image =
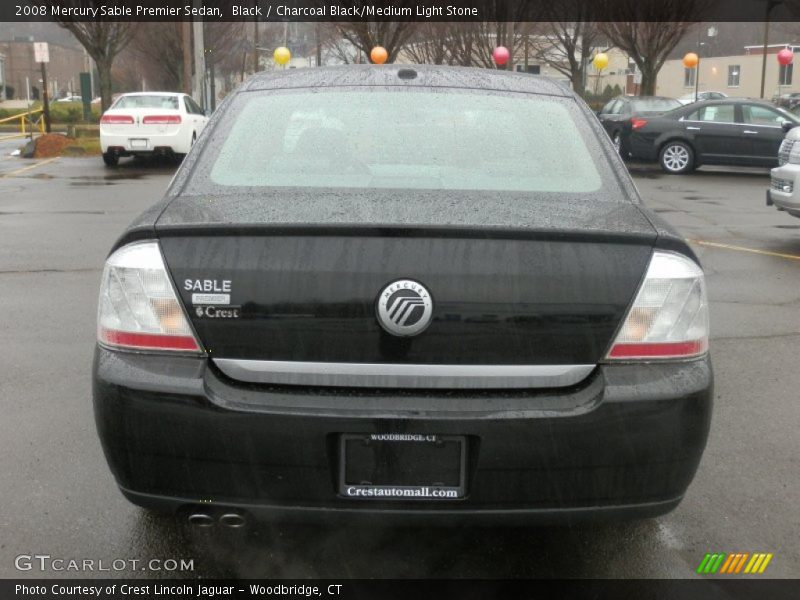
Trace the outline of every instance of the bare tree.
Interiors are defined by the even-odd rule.
[[[131,40],[136,30],[135,23],[112,21],[97,19],[93,21],[80,21],[67,17],[55,17],[60,25],[71,32],[96,63],[102,110],[108,109],[111,103],[112,93],[112,66],[115,59]],[[63,0],[59,5],[71,7],[98,7],[107,3],[102,0]]]
[[[251,47],[245,36],[245,23],[241,21],[234,22],[216,21],[204,21],[205,61],[211,87],[211,105],[212,111],[216,106],[217,91],[216,86],[216,78],[218,73],[226,83],[227,92],[231,86],[233,74],[242,72],[245,67],[246,57],[251,51]]]
[[[600,25],[600,30],[612,44],[627,53],[637,66],[642,78],[640,95],[654,95],[656,90],[657,76],[668,56],[684,36],[693,23],[709,6],[708,0],[615,0],[606,2],[604,9],[604,16],[607,20]]]
[[[548,15],[551,20],[542,24],[532,42],[531,47],[536,58],[570,79],[573,90],[583,96],[585,92],[585,78],[587,61],[601,34],[597,23],[593,21],[593,11],[588,3],[581,0],[564,0],[551,5]]]
[[[151,85],[166,91],[177,91],[183,88],[184,69],[181,30],[182,24],[178,22],[149,22],[140,24],[127,51],[133,53],[139,60],[144,70],[143,74]]]
[[[450,42],[455,30],[460,24],[445,22],[435,22],[427,21],[419,24],[405,49],[405,53],[416,63],[425,64],[453,64],[454,56]]]
[[[374,47],[381,46],[386,49],[389,63],[394,62],[400,52],[407,44],[414,34],[417,24],[412,22],[398,22],[380,21],[376,22],[355,21],[335,23],[340,36],[350,44],[368,56]],[[396,6],[413,6],[413,3],[408,0],[399,0]]]

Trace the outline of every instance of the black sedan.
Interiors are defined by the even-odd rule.
[[[628,138],[642,118],[650,117],[668,112],[684,106],[679,100],[665,97],[647,96],[638,97],[620,96],[609,101],[597,114],[615,147],[623,158],[627,157],[629,153]]]
[[[778,165],[778,151],[787,129],[800,124],[800,120],[797,116],[765,102],[743,99],[726,99],[696,103],[658,117],[640,119],[634,127],[629,140],[629,151],[633,158],[649,161],[658,160],[665,172],[673,174],[687,173],[704,164],[761,167],[774,167]]]
[[[493,518],[540,520],[658,515],[677,506],[693,478],[706,442],[712,407],[712,371],[708,351],[708,310],[703,272],[687,243],[643,206],[622,162],[591,111],[573,93],[545,79],[487,70],[386,65],[295,70],[254,76],[225,101],[179,170],[162,200],[132,223],[112,249],[102,277],[93,378],[96,425],[112,472],[125,497],[143,507],[176,511],[195,524],[239,526],[251,516],[335,517],[480,522]]]

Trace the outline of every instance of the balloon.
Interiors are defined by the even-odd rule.
[[[698,55],[694,52],[690,52],[685,55],[683,59],[683,63],[686,68],[694,68],[698,66],[700,60]]]
[[[287,48],[282,46],[275,49],[273,56],[275,62],[280,65],[284,65],[288,64],[291,59],[291,51]]]
[[[793,53],[790,49],[786,48],[780,51],[777,55],[778,62],[783,66],[790,65],[793,61]]]
[[[502,66],[506,64],[510,58],[510,52],[506,47],[502,46],[497,46],[494,50],[492,54],[493,59],[498,66]]]
[[[371,50],[370,57],[371,61],[375,64],[383,64],[387,61],[388,57],[388,52],[384,47],[380,46],[376,46]]]
[[[593,66],[599,71],[600,71],[608,67],[609,63],[609,58],[607,54],[603,53],[599,53],[594,56],[592,62]]]

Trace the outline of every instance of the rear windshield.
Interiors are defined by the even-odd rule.
[[[632,100],[632,110],[634,113],[649,112],[667,112],[683,106],[680,102],[674,99],[666,98],[651,98],[647,99]]]
[[[240,94],[214,132],[227,131],[220,146],[215,141],[203,153],[191,184],[213,188],[262,187],[390,188],[409,189],[578,192],[598,191],[602,183],[597,162],[600,152],[596,137],[573,100],[529,95],[421,89],[415,90],[331,88],[323,90]]]
[[[111,108],[118,109],[132,109],[143,108],[172,109],[176,110],[179,108],[178,103],[178,99],[176,96],[156,95],[138,95],[134,96],[121,96]]]

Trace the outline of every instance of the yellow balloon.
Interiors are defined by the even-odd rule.
[[[275,62],[280,65],[284,65],[288,64],[291,59],[291,51],[287,48],[282,46],[275,49],[273,56]]]
[[[607,54],[603,53],[599,53],[594,56],[592,62],[593,66],[598,70],[602,70],[608,67],[609,63],[609,58]]]

